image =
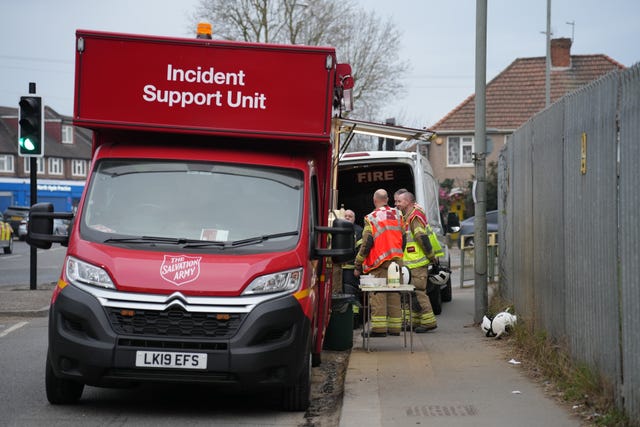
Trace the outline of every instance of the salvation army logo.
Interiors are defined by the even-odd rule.
[[[160,269],[161,278],[177,286],[179,286],[194,281],[199,277],[200,271],[200,262],[203,257],[178,256],[164,255],[164,259]]]

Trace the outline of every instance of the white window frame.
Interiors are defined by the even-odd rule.
[[[44,158],[42,157],[38,157],[37,160],[37,175],[44,175],[45,171],[44,164],[45,166]],[[24,157],[24,172],[28,174],[30,173],[30,158],[28,157]]]
[[[474,136],[449,136],[447,139],[447,167],[470,167],[474,166],[473,162]],[[452,153],[452,151],[456,145],[457,153]]]
[[[87,171],[87,161],[84,160],[74,159],[72,161],[72,176],[77,177],[86,177]]]
[[[48,157],[48,172],[51,176],[52,175],[60,176],[64,174],[64,160],[61,158],[54,157],[50,157],[49,159]]]
[[[61,142],[64,144],[73,144],[74,128],[74,127],[70,125],[66,125],[62,124],[62,129]]]
[[[2,172],[9,173],[14,172],[14,156],[12,155],[0,155],[0,172]]]

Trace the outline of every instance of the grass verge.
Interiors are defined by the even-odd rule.
[[[504,341],[516,358],[523,361],[529,375],[543,386],[548,393],[570,408],[571,412],[579,416],[586,426],[625,427],[638,424],[631,424],[629,419],[616,407],[612,385],[604,378],[585,364],[576,362],[570,356],[566,345],[555,341],[544,332],[534,331],[532,325],[528,324],[519,317],[517,325],[511,330],[509,335]],[[513,307],[510,303],[494,295],[490,302],[488,313],[492,316],[508,307]]]

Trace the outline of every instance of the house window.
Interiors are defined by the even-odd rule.
[[[72,176],[84,177],[86,176],[87,162],[84,160],[76,160],[75,158],[72,162]]]
[[[73,142],[73,126],[67,125],[63,125],[62,128],[62,143],[65,144],[72,144]]]
[[[14,172],[14,168],[13,155],[0,155],[0,172]]]
[[[45,172],[44,167],[44,158],[40,157],[39,157],[35,160],[37,160],[37,174],[42,176]],[[25,157],[24,160],[24,172],[26,173],[30,173],[30,157]]]
[[[448,166],[473,166],[473,137],[448,137],[447,142],[447,162]]]
[[[48,161],[48,170],[50,175],[62,175],[63,173],[63,159],[61,158],[49,158]]]

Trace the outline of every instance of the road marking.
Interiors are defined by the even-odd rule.
[[[8,328],[4,331],[0,332],[0,338],[4,337],[10,333],[28,324],[28,322],[27,321],[23,321],[16,324],[15,324]]]

